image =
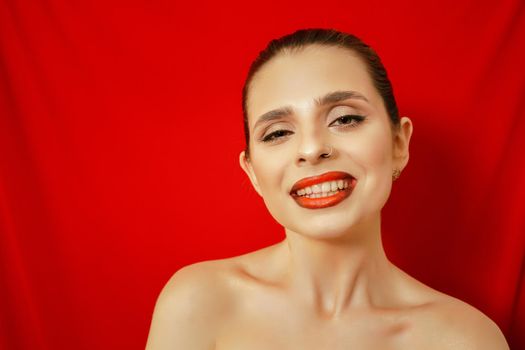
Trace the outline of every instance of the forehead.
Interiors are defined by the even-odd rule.
[[[313,104],[315,99],[333,91],[357,91],[366,97],[372,105],[380,103],[380,97],[374,87],[365,65],[355,52],[343,48],[315,45],[310,45],[298,51],[281,53],[262,66],[254,77],[250,86],[247,103],[248,115],[251,120],[268,111],[285,106],[291,106],[295,108],[307,107]]]

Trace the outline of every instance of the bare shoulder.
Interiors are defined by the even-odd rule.
[[[411,301],[417,300],[416,307],[408,308],[410,317],[413,321],[414,327],[414,341],[426,349],[475,350],[508,350],[509,347],[503,334],[497,324],[481,311],[473,306],[457,298],[437,290],[417,280],[399,268],[394,266],[401,278],[409,287],[403,290],[405,295],[409,296]]]
[[[214,349],[215,335],[220,324],[220,320],[226,316],[230,307],[231,299],[228,289],[227,276],[230,264],[225,260],[211,260],[188,265],[178,270],[165,285],[158,296],[153,313],[146,349],[150,350],[179,349]]]
[[[462,350],[508,350],[509,347],[503,334],[497,324],[482,312],[468,303],[448,295],[442,294],[428,310],[433,314],[432,321],[426,322],[426,334],[435,340],[434,344],[438,344],[437,348],[441,349]]]

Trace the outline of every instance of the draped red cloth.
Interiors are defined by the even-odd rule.
[[[152,1],[0,1],[0,349],[139,349],[144,347],[155,300],[166,280],[181,266],[198,261],[233,256],[273,244],[283,238],[283,229],[273,220],[238,165],[238,155],[244,146],[240,103],[241,89],[249,64],[268,40],[302,27],[332,27],[356,34],[377,49],[390,74],[401,114],[410,116],[414,124],[410,160],[383,211],[383,238],[388,257],[401,268],[428,285],[472,304],[497,322],[513,349],[525,349],[525,280],[523,275],[525,240],[525,13],[523,0],[469,1],[324,2],[306,1],[249,3]]]

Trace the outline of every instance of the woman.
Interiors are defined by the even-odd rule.
[[[148,350],[179,349],[508,349],[507,343],[496,324],[474,307],[424,285],[393,265],[386,257],[381,240],[381,210],[389,196],[392,184],[407,164],[409,157],[409,143],[413,128],[409,117],[399,118],[392,88],[383,66],[373,50],[354,36],[332,30],[311,29],[301,30],[271,42],[251,66],[243,91],[244,119],[247,149],[240,154],[240,165],[272,215],[285,228],[285,239],[278,244],[238,257],[197,263],[181,269],[170,279],[157,300],[147,345]]]

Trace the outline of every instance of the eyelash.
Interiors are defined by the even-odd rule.
[[[354,128],[356,127],[362,122],[366,119],[366,117],[358,115],[344,115],[334,120],[334,122],[333,123],[344,118],[350,118],[350,123],[342,124],[342,128]],[[265,136],[261,139],[261,141],[267,143],[271,143],[277,141],[277,140],[282,137],[278,137],[274,136],[280,133],[285,132],[291,133],[290,132],[292,131],[281,129],[273,132]],[[355,123],[351,122],[355,121]]]

